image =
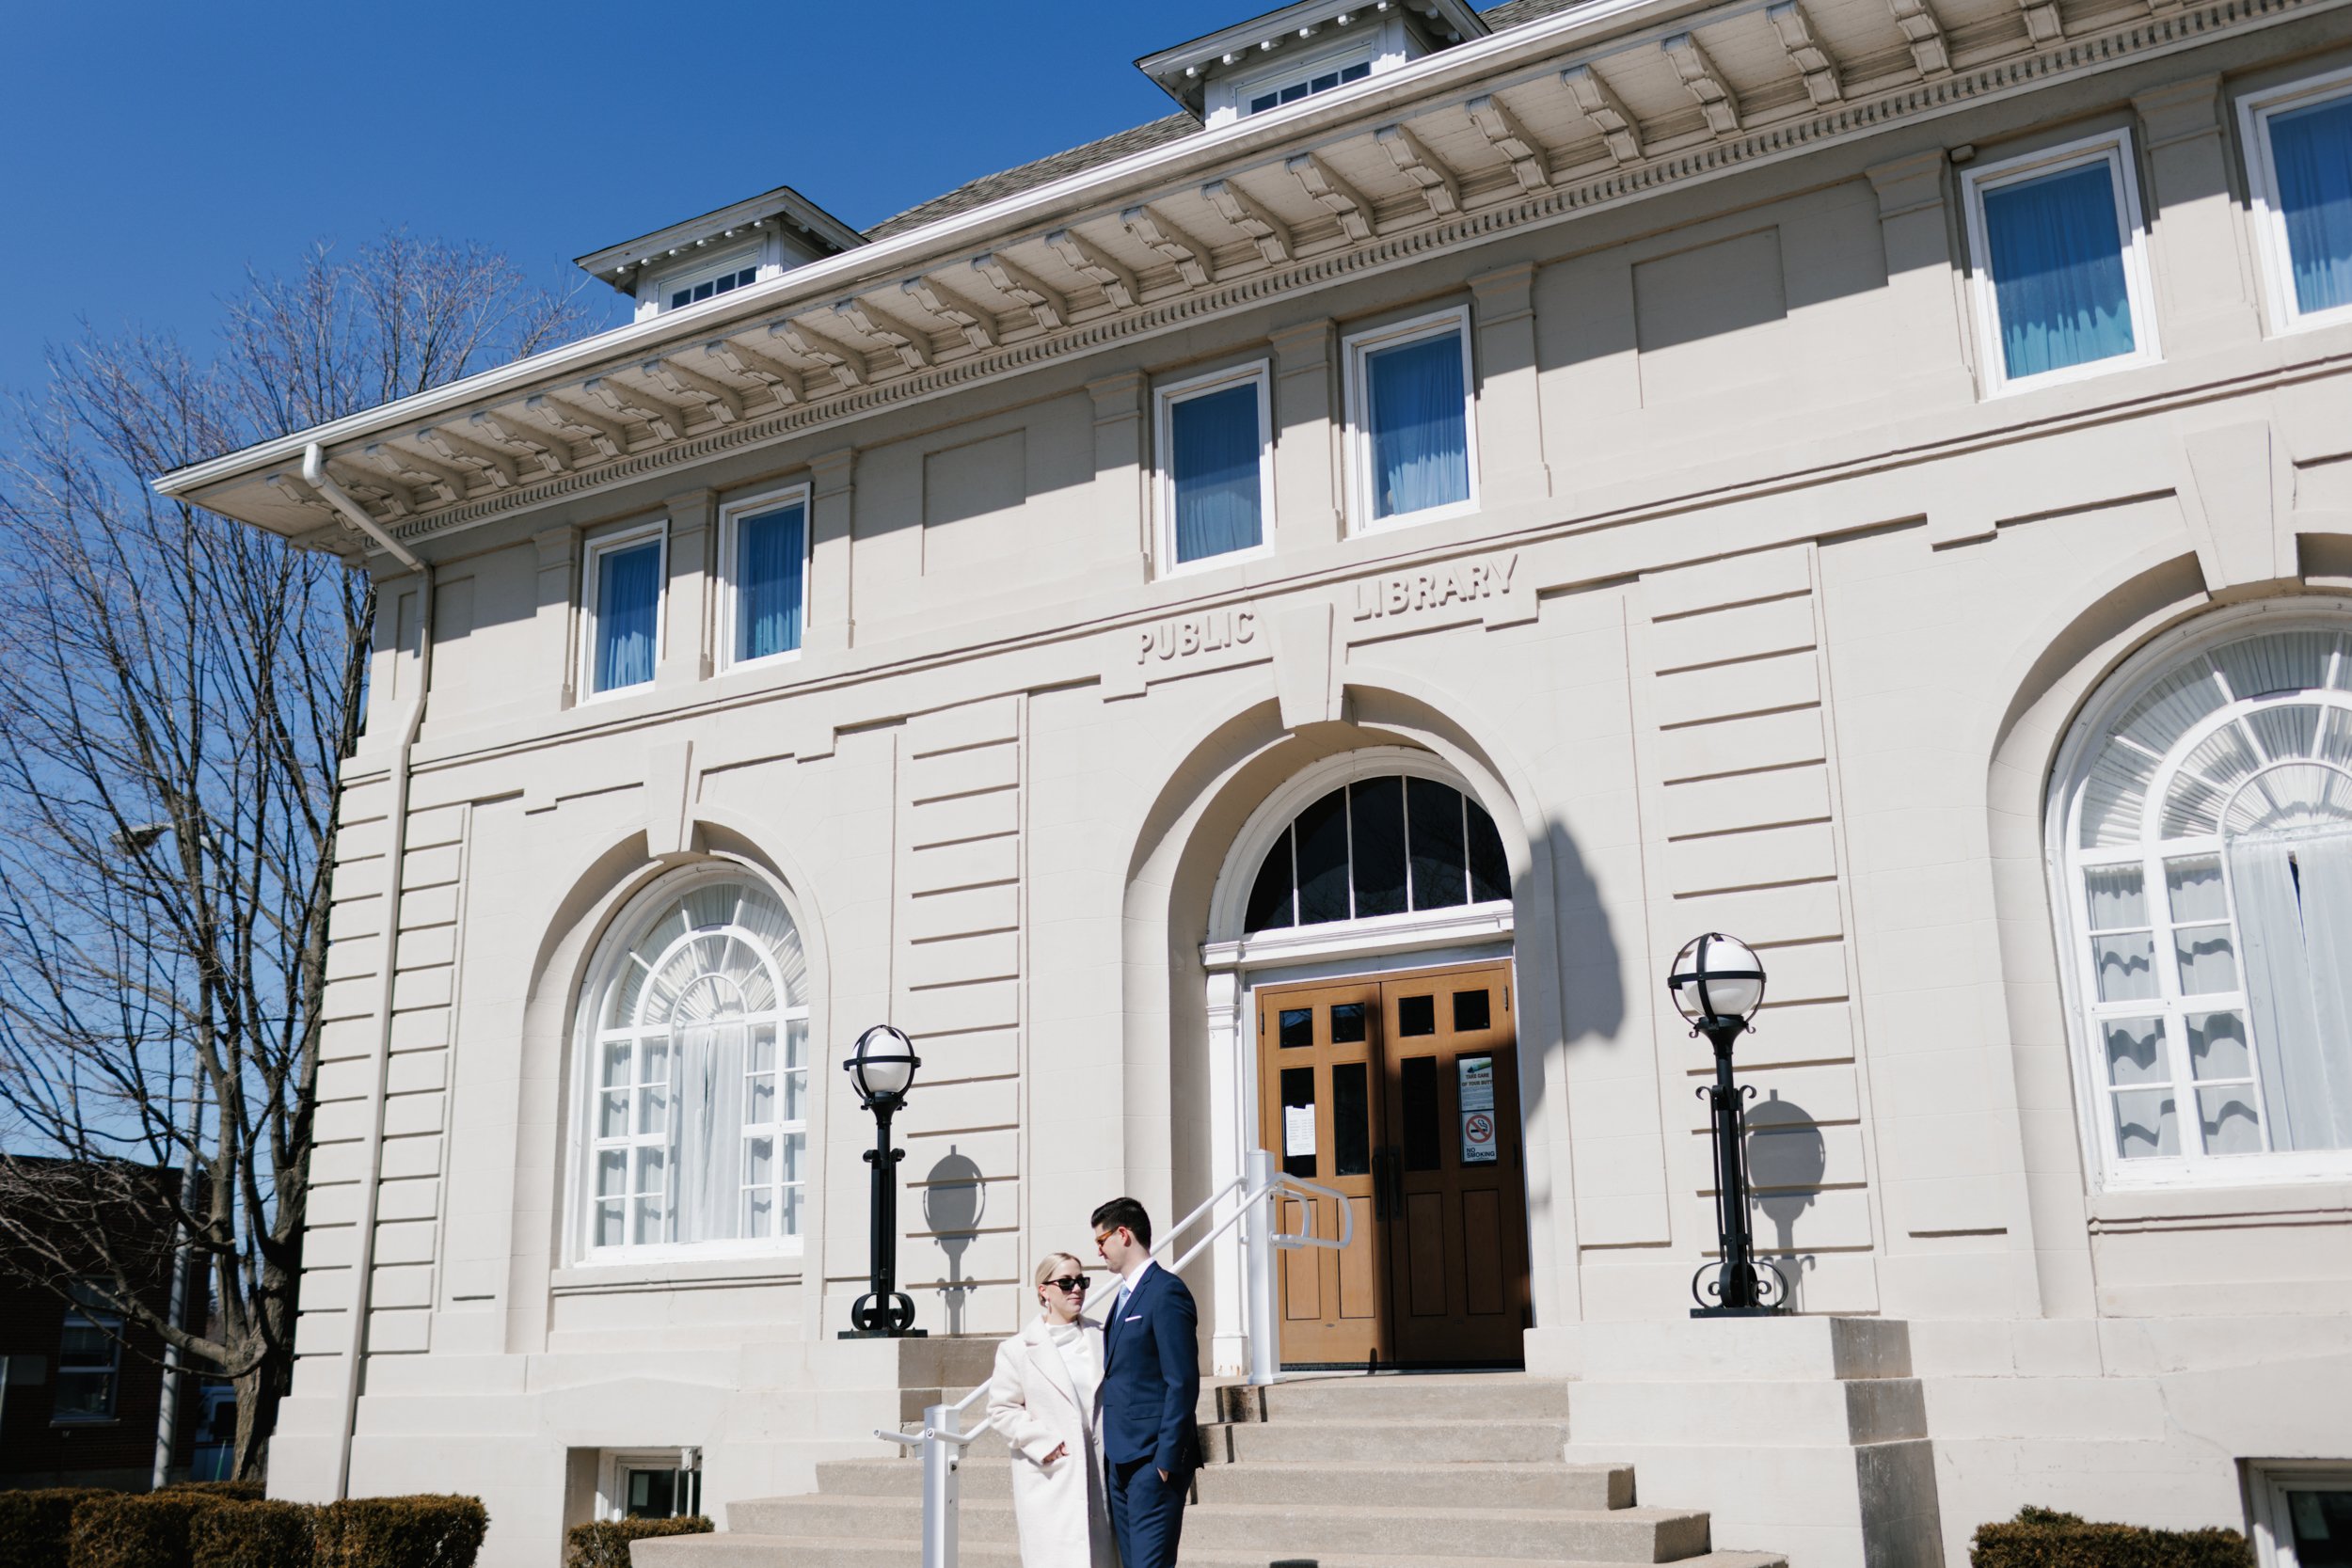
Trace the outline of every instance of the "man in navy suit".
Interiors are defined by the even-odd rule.
[[[1197,1414],[1200,1378],[1196,1306],[1184,1283],[1150,1259],[1151,1221],[1142,1204],[1122,1196],[1100,1206],[1091,1216],[1096,1242],[1104,1263],[1121,1277],[1105,1324],[1105,1365],[1101,1395],[1111,1518],[1122,1568],[1174,1568],[1191,1475],[1199,1461]]]

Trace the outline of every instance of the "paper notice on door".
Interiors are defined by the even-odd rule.
[[[1314,1107],[1311,1104],[1284,1106],[1283,1110],[1284,1157],[1313,1157],[1316,1152],[1316,1139]]]
[[[1493,1114],[1489,1111],[1465,1111],[1462,1115],[1462,1133],[1461,1163],[1466,1165],[1497,1162],[1496,1126]]]
[[[1489,1056],[1467,1056],[1456,1059],[1459,1081],[1459,1107],[1462,1112],[1491,1111],[1494,1106],[1493,1058]]]

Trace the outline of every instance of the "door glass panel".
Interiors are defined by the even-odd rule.
[[[1468,820],[1468,854],[1471,901],[1476,902],[1507,900],[1511,895],[1507,860],[1499,832],[1490,816],[1474,804],[1470,804],[1466,813]]]
[[[1349,879],[1345,788],[1332,791],[1301,812],[1294,824],[1301,924],[1311,924],[1348,919],[1350,914]]]
[[[1355,912],[1359,918],[1401,913],[1406,907],[1403,779],[1391,776],[1360,782],[1352,786],[1351,801]]]
[[[1453,992],[1453,1028],[1457,1033],[1486,1030],[1491,1026],[1491,1006],[1489,992],[1484,989]]]
[[[1409,1171],[1429,1171],[1441,1169],[1441,1120],[1437,1059],[1425,1056],[1404,1059],[1401,1063],[1401,1103],[1399,1111],[1405,1168]]]
[[[1371,1169],[1371,1142],[1368,1094],[1368,1063],[1340,1063],[1332,1069],[1333,1117],[1333,1175],[1341,1177],[1370,1175]]]
[[[1431,1036],[1436,1033],[1435,999],[1432,994],[1402,997],[1399,1002],[1399,1034],[1403,1037]]]
[[[1313,1042],[1311,1008],[1281,1009],[1279,1015],[1278,1037],[1279,1046],[1285,1049],[1311,1047]]]
[[[1415,777],[1407,781],[1412,908],[1419,911],[1457,906],[1467,901],[1461,795],[1448,785]]]
[[[1313,1180],[1317,1173],[1314,1123],[1315,1089],[1312,1067],[1282,1069],[1279,1082],[1285,1173],[1303,1180]]]
[[[1367,1006],[1362,1003],[1336,1004],[1329,1008],[1330,1038],[1333,1044],[1363,1042],[1366,1038]]]

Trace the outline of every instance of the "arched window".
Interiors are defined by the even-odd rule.
[[[799,1234],[803,1184],[808,1014],[803,954],[792,920],[773,895],[758,884],[740,879],[705,882],[660,896],[654,909],[626,924],[627,945],[612,958],[588,997],[584,1104],[585,1249],[590,1256],[611,1257],[688,1246],[733,1250],[773,1248]]]
[[[2352,1148],[2352,632],[2343,621],[2287,623],[2274,616],[2139,672],[2096,720],[2064,798],[2065,900],[2073,917],[2072,955],[2088,1045],[2097,1132],[2109,1171],[2156,1176],[2333,1168]]]
[[[1429,778],[1391,774],[1359,780],[1329,791],[1299,813],[1277,839],[1257,871],[1245,911],[1245,932],[1384,916],[1509,899],[1509,873],[1501,838],[1489,815],[1457,789]]]

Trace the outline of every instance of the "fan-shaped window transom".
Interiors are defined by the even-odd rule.
[[[1421,776],[1391,774],[1360,779],[1333,789],[1304,808],[1280,833],[1258,868],[1245,911],[1244,932],[1406,914],[1510,899],[1510,877],[1501,838],[1489,815],[1454,786]]]

